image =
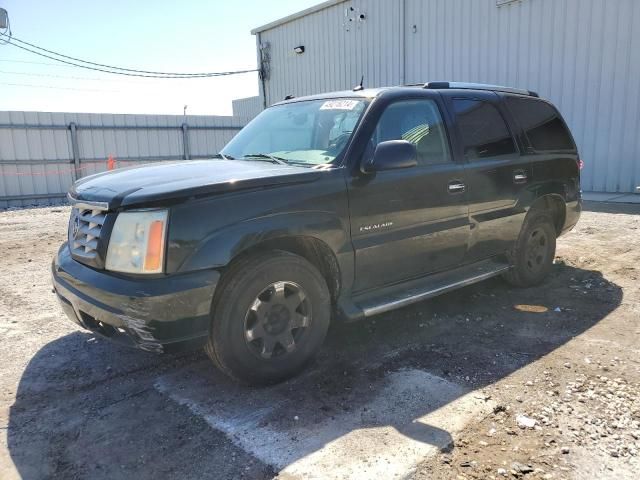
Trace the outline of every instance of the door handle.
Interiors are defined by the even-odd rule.
[[[525,171],[521,170],[517,171],[515,171],[513,177],[514,183],[520,184],[521,183],[525,183],[528,181],[528,177]]]
[[[455,181],[451,181],[448,185],[448,189],[449,193],[454,194],[461,193],[465,192],[466,188],[466,185],[460,181],[454,180]]]

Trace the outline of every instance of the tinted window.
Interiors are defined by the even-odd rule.
[[[426,100],[410,100],[394,103],[387,107],[381,117],[373,137],[373,146],[381,142],[392,140],[406,140],[416,145],[418,156],[418,163],[422,165],[430,165],[446,163],[451,160],[448,147],[446,133],[441,116],[434,101]]]
[[[530,99],[511,97],[507,97],[507,104],[510,109],[517,120],[523,128],[533,148],[538,151],[552,151],[565,150],[574,151],[575,147],[571,138],[570,134],[556,110],[550,105],[543,101]]]
[[[488,158],[515,153],[516,149],[510,133],[502,116],[495,106],[487,102],[473,99],[454,99],[453,104],[464,146],[465,156],[470,159],[481,158]]]

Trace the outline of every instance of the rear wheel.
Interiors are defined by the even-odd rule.
[[[505,275],[506,280],[513,285],[520,287],[527,287],[540,284],[550,273],[555,255],[557,237],[552,216],[544,210],[534,211],[530,212],[526,219],[515,247],[512,253],[512,268]]]
[[[331,309],[330,295],[325,280],[315,267],[302,257],[281,251],[271,251],[247,257],[236,262],[226,274],[217,294],[213,310],[212,328],[206,350],[213,361],[223,372],[237,380],[249,384],[268,384],[283,380],[299,372],[317,352],[323,341],[329,324]]]

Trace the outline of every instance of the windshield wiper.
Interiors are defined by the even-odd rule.
[[[249,154],[244,156],[243,159],[254,159],[270,161],[277,164],[283,165],[287,165],[288,163],[286,160],[269,154],[261,153],[255,154]]]
[[[227,160],[235,160],[235,158],[229,155],[224,154],[220,153],[214,154],[212,158],[217,158]]]

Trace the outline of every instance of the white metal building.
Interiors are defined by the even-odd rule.
[[[614,192],[634,192],[640,183],[640,0],[332,0],[256,29],[259,60],[263,69],[260,91],[263,105],[270,105],[289,95],[296,96],[352,88],[364,76],[365,87],[406,84],[438,80],[479,82],[514,86],[536,91],[556,104],[571,127],[585,162],[583,189],[589,191]]]
[[[253,118],[263,110],[263,102],[260,96],[255,97],[251,97],[236,99],[232,101],[233,117],[236,117],[240,119],[249,120]]]

